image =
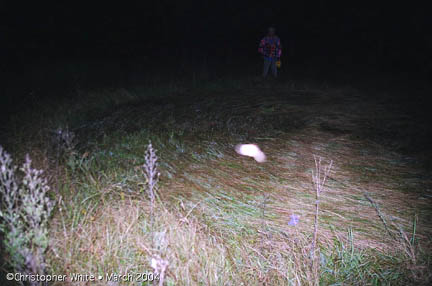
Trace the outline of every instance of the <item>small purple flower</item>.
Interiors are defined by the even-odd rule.
[[[299,221],[300,216],[293,214],[290,217],[290,222],[289,220],[288,225],[293,226],[297,225]]]

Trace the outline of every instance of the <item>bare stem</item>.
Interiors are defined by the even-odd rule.
[[[314,228],[311,255],[312,255],[311,264],[315,279],[314,284],[319,285],[318,271],[319,265],[316,260],[316,249],[318,229],[319,217],[319,203],[320,195],[324,190],[324,185],[332,167],[333,161],[332,161],[325,167],[321,167],[322,158],[314,155],[315,167],[315,172],[312,173],[312,179],[314,184],[316,197],[315,207]]]

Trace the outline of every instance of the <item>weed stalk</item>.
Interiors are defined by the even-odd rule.
[[[316,258],[316,247],[318,230],[319,206],[320,195],[324,190],[324,185],[332,167],[333,161],[331,161],[326,167],[321,166],[322,158],[314,155],[315,170],[312,174],[312,178],[314,186],[316,197],[315,207],[314,224],[314,230],[312,244],[312,248],[311,252],[312,256],[311,267],[313,272],[314,278],[314,284],[319,286],[319,279],[318,275],[319,271],[319,264]]]

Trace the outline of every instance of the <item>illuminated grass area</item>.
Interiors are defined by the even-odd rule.
[[[396,152],[387,137],[380,137],[390,122],[399,122],[397,116],[378,102],[354,88],[295,82],[271,82],[248,78],[239,80],[218,80],[190,86],[175,83],[149,88],[136,87],[116,89],[79,89],[74,100],[45,103],[44,108],[27,115],[31,120],[16,119],[10,143],[18,147],[13,153],[16,159],[29,152],[37,166],[47,171],[57,204],[50,226],[50,244],[47,256],[50,272],[55,274],[90,273],[97,275],[152,272],[151,257],[158,256],[169,263],[165,275],[165,285],[418,285],[430,281],[431,213],[431,176],[408,157]],[[324,162],[333,161],[333,166],[320,197],[317,239],[318,255],[313,263],[311,245],[313,237],[316,199],[312,176],[315,167],[313,155],[324,157]],[[142,169],[149,140],[157,151],[160,175],[153,215],[146,191],[147,185]],[[73,147],[58,153],[50,140],[52,130],[65,127],[76,135]],[[257,143],[267,156],[267,162],[259,163],[248,157],[240,157],[233,148],[239,143]],[[143,283],[122,282],[117,285],[148,285]],[[92,285],[108,285],[106,280]],[[298,223],[292,221],[293,215],[298,216]]]

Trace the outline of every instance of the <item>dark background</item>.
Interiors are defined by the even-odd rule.
[[[178,59],[203,54],[210,58],[229,56],[233,62],[239,57],[256,57],[257,44],[269,25],[275,26],[284,46],[284,57],[294,64],[309,63],[324,65],[351,67],[355,65],[390,71],[408,71],[419,74],[431,71],[431,56],[432,40],[428,10],[421,5],[412,3],[380,3],[329,1],[196,1],[189,0],[176,1],[159,0],[161,1],[122,2],[95,4],[80,4],[74,1],[44,5],[40,3],[18,3],[14,5],[2,4],[0,29],[3,69],[7,63],[16,68],[32,59],[49,58],[95,58],[142,57]]]
[[[258,76],[261,68],[261,59],[257,52],[258,43],[270,25],[275,26],[283,45],[283,61],[285,79],[302,79],[308,77],[323,81],[332,80],[350,84],[373,81],[377,83],[389,82],[401,85],[393,88],[408,90],[422,86],[430,80],[432,69],[431,51],[432,43],[430,16],[426,7],[417,3],[397,2],[387,3],[375,2],[325,1],[200,1],[191,0],[175,1],[159,0],[155,1],[125,2],[82,3],[74,1],[66,3],[58,1],[48,5],[40,1],[26,2],[2,2],[0,9],[0,71],[3,114],[7,111],[15,110],[21,101],[26,101],[29,97],[60,96],[79,82],[81,87],[110,85],[116,82],[120,85],[140,84],[151,74],[172,80],[187,70],[202,71],[194,67],[205,67],[206,71],[218,76],[229,76],[230,72],[240,69],[240,74]]]

